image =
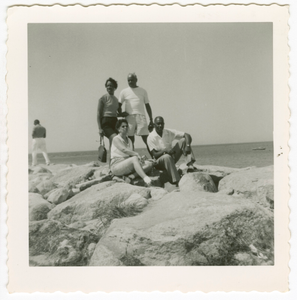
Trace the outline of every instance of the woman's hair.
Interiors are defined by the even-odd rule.
[[[128,126],[128,123],[126,119],[119,119],[116,124],[116,126],[117,132],[120,127],[121,127],[122,123],[126,123]]]
[[[117,81],[116,82],[113,78],[109,78],[106,80],[105,87],[107,87],[107,83],[110,82],[114,85],[114,86],[116,90],[118,86]]]

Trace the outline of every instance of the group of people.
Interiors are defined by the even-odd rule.
[[[108,137],[110,144],[110,169],[113,174],[117,176],[123,176],[127,175],[134,176],[139,175],[149,187],[152,183],[151,179],[146,175],[151,170],[153,166],[158,169],[166,171],[169,178],[169,183],[177,185],[180,179],[180,175],[177,170],[175,165],[182,155],[187,156],[187,164],[190,168],[195,161],[191,146],[192,139],[189,134],[180,131],[164,128],[165,123],[163,117],[159,116],[153,120],[152,110],[149,103],[148,95],[145,89],[141,88],[137,84],[138,79],[135,73],[129,73],[127,79],[129,86],[120,92],[119,100],[113,95],[118,86],[116,81],[111,78],[107,79],[105,85],[107,93],[99,99],[97,113],[97,120],[99,131],[101,138]],[[154,161],[143,160],[138,153],[134,151],[135,135],[141,136],[148,150]],[[149,125],[146,120],[145,109],[150,119]],[[122,105],[125,104],[125,111],[122,113]],[[172,142],[175,140],[179,141],[173,146]]]
[[[113,174],[117,176],[127,176],[134,177],[139,175],[148,186],[152,185],[152,180],[147,175],[151,170],[153,166],[160,170],[166,171],[171,184],[179,185],[180,176],[175,165],[182,155],[187,156],[187,166],[193,168],[193,163],[196,161],[191,148],[192,139],[189,133],[164,128],[165,123],[163,117],[159,116],[153,120],[152,110],[146,90],[137,85],[137,77],[135,73],[129,73],[127,79],[129,87],[122,90],[119,97],[119,101],[115,96],[114,93],[118,86],[117,82],[111,78],[107,79],[105,85],[107,93],[100,98],[98,102],[97,115],[97,120],[100,138],[104,140],[104,136],[108,138],[110,145],[109,149],[110,155],[110,169]],[[40,124],[39,120],[35,120],[32,135],[33,141],[32,162],[33,166],[37,164],[37,151],[41,150],[48,166],[50,162],[47,154],[45,141],[46,133],[46,129]],[[144,160],[134,149],[135,135],[141,136],[153,160]],[[150,121],[148,125],[145,112],[147,112]],[[125,111],[122,111],[122,105],[125,105]],[[177,144],[173,145],[174,140],[178,140]]]

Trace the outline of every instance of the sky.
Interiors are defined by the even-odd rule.
[[[165,120],[165,127],[180,130],[191,134],[194,145],[237,143],[269,141],[273,141],[273,88],[272,23],[122,23],[48,24],[28,24],[28,120],[29,152],[31,147],[31,134],[34,120],[39,119],[41,124],[47,128],[47,152],[82,151],[96,150],[99,145],[99,136],[96,116],[98,99],[106,93],[105,82],[107,78],[112,77],[118,82],[118,88],[115,92],[115,97],[119,96],[121,90],[127,87],[127,74],[134,71],[138,77],[138,85],[147,90],[154,117],[163,116]],[[139,148],[145,147],[140,137],[136,137],[135,146]]]

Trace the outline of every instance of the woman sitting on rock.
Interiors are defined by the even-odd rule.
[[[132,150],[132,141],[128,137],[128,122],[124,119],[119,119],[116,124],[116,128],[119,134],[113,138],[111,149],[111,154],[110,169],[113,174],[117,176],[121,176],[128,175],[135,173],[135,172],[143,179],[147,186],[152,186],[152,180],[145,174],[151,171],[153,164],[152,162],[146,161],[144,165],[139,154]]]

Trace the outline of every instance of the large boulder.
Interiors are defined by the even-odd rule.
[[[220,191],[224,190],[233,189],[235,196],[239,196],[257,201],[261,204],[268,207],[273,208],[274,200],[274,182],[273,178],[274,174],[274,170],[273,166],[267,166],[269,167],[256,168],[249,170],[233,173],[225,177],[220,181],[219,186]]]
[[[100,238],[89,231],[71,228],[68,227],[57,221],[51,220],[40,221],[30,222],[29,227],[29,241],[30,265],[47,266],[83,266],[88,264],[92,253],[89,248],[90,244],[96,244]]]
[[[54,207],[49,202],[43,199],[41,195],[34,193],[29,193],[29,220],[31,221],[35,221],[42,220],[47,218],[47,213]]]
[[[180,191],[184,192],[195,191],[217,192],[217,189],[212,179],[208,174],[197,172],[193,173],[188,173],[183,176],[180,181],[179,184]]]
[[[273,214],[269,211],[243,199],[216,193],[198,192],[173,192],[159,200],[150,202],[141,214],[133,217],[118,219],[114,220],[97,245],[89,264],[93,266],[115,266],[119,265],[150,266],[176,266],[209,265],[268,264],[273,261]],[[251,254],[250,244],[259,249],[259,257],[253,254],[254,259],[241,259],[244,253]]]
[[[47,199],[47,201],[56,205],[57,205],[64,202],[68,199],[69,196],[72,191],[71,189],[62,187],[63,188],[59,188],[55,189],[52,193],[50,193]]]
[[[38,193],[39,191],[37,187],[42,181],[50,179],[52,176],[51,174],[47,173],[38,173],[36,174],[30,174],[29,177],[29,192],[34,193]]]
[[[79,221],[87,221],[104,217],[105,218],[108,214],[108,221],[101,219],[105,222],[112,220],[114,211],[116,210],[118,205],[128,199],[131,195],[136,193],[147,199],[150,198],[150,190],[143,187],[138,187],[123,183],[117,183],[110,181],[95,185],[81,192],[65,202],[56,206],[48,215],[48,218],[58,220],[66,224],[70,224]]]
[[[92,167],[80,166],[76,166],[78,167],[70,167],[66,169],[64,169],[58,172],[53,176],[51,180],[56,184],[57,184],[62,187],[69,186],[73,186],[79,183],[81,183],[89,180],[93,178],[92,177],[96,168]]]
[[[206,173],[210,175],[214,175],[222,178],[233,173],[255,169],[257,167],[251,166],[253,167],[239,168],[234,168],[221,166],[207,165],[200,165],[194,164],[195,168],[200,172]]]
[[[43,196],[49,192],[57,188],[58,185],[55,183],[50,179],[46,180],[44,180],[39,183],[36,187],[39,193]]]

